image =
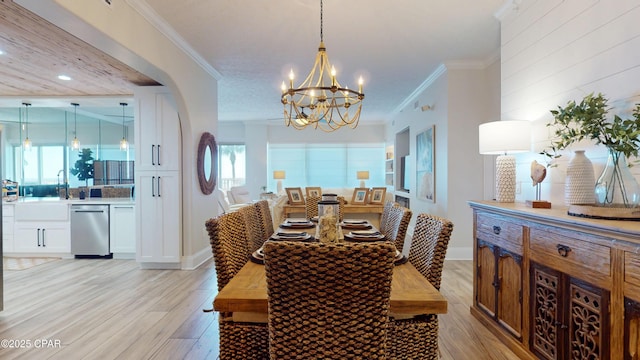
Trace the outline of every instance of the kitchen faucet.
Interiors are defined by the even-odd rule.
[[[57,192],[58,198],[60,195],[60,176],[64,171],[64,169],[61,169],[57,174]]]

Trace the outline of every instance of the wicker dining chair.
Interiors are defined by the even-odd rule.
[[[298,359],[385,359],[389,314],[390,293],[396,247],[389,243],[337,244],[290,242],[267,242],[264,246],[266,275],[268,295],[269,343],[270,358],[279,360]]]
[[[389,214],[391,210],[394,206],[399,206],[398,202],[392,201],[387,201],[384,206],[383,209],[380,219],[379,230],[382,234],[386,234],[387,232],[387,224],[389,216]]]
[[[265,240],[263,237],[262,222],[259,216],[257,207],[252,205],[248,205],[240,208],[236,211],[243,216],[247,233],[247,258],[252,253],[257,250],[261,247]]]
[[[321,197],[317,196],[310,196],[305,199],[305,215],[307,219],[310,219],[314,217],[318,216],[318,202],[321,201]]]
[[[218,290],[222,289],[239,271],[248,261],[248,241],[247,236],[248,232],[243,214],[239,212],[232,212],[207,220],[205,224],[210,238],[217,278]],[[259,360],[268,359],[268,328],[266,323],[233,322],[230,314],[220,313],[219,329],[220,343],[220,360],[251,359]]]
[[[387,219],[386,232],[383,232],[386,240],[394,243],[398,251],[402,252],[409,223],[413,212],[408,208],[401,206],[393,206],[389,211]]]
[[[306,213],[305,215],[308,220],[318,215],[318,202],[320,202],[322,198],[320,197],[312,196],[306,198],[305,203],[305,207]],[[339,204],[339,221],[342,221],[344,218],[344,209],[346,202],[345,198],[342,196],[337,196],[337,200]]]
[[[266,200],[260,200],[253,205],[257,208],[257,212],[261,226],[263,242],[270,238],[274,231],[273,219],[271,213],[268,201]],[[262,246],[262,243],[259,245]]]
[[[444,218],[422,213],[417,216],[409,254],[409,261],[436,289],[440,289],[442,271],[450,237],[453,229],[452,222]],[[388,359],[415,359],[434,360],[439,358],[438,341],[438,318],[436,314],[416,316],[410,319],[390,319],[390,334],[388,342]]]

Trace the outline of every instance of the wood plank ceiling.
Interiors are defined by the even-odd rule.
[[[85,96],[132,95],[134,86],[144,86],[159,85],[156,81],[139,72],[88,44],[9,0],[0,0],[0,49],[3,53],[0,57],[0,96]],[[62,74],[72,77],[73,81],[64,81],[57,78]]]

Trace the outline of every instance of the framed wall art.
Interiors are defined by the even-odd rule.
[[[351,202],[351,204],[359,205],[363,205],[367,203],[367,197],[369,189],[367,188],[355,188],[353,194]]]
[[[289,204],[292,205],[304,205],[305,201],[300,187],[295,187],[297,188],[287,188],[285,189],[288,197]]]
[[[384,203],[386,192],[386,187],[375,187],[371,189],[370,200],[370,204],[380,205]]]
[[[416,138],[416,176],[417,198],[435,203],[435,130],[435,126],[433,125],[417,135]]]
[[[308,197],[320,197],[321,195],[321,187],[306,187],[305,189],[307,198]]]

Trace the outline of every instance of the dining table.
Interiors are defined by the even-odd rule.
[[[409,261],[398,262],[393,271],[390,299],[390,313],[406,315],[442,314],[447,312],[447,300]],[[267,315],[268,311],[268,301],[266,275],[264,266],[258,262],[248,261],[241,269],[216,296],[213,303],[215,311],[227,313],[255,313]],[[286,219],[279,227],[276,233],[298,232],[302,229],[295,227],[282,227],[287,221]],[[309,233],[315,234],[315,228],[308,227]],[[341,235],[347,231],[341,228]]]

